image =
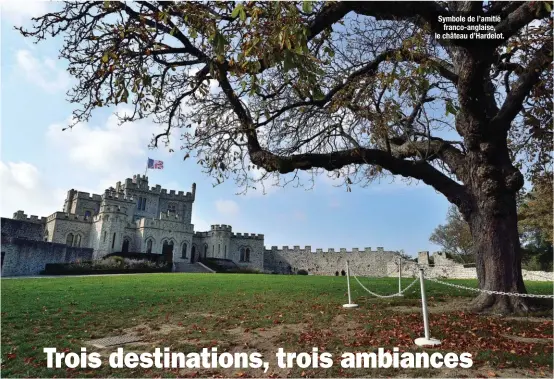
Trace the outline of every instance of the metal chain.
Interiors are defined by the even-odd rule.
[[[510,296],[518,297],[541,298],[554,298],[554,295],[527,294],[510,292],[506,292],[487,290],[476,288],[468,287],[451,283],[446,282],[433,278],[424,278],[433,282],[452,287],[476,292],[481,292],[493,295],[497,295]]]
[[[372,295],[379,298],[388,298],[400,296],[402,294],[414,285],[419,279],[420,278],[417,278],[400,292],[390,295],[381,295],[373,292],[368,289],[359,281],[358,277],[354,274],[352,275],[355,279],[362,288]]]

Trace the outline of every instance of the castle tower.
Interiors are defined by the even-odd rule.
[[[123,193],[109,190],[106,190],[102,198],[99,215],[95,218],[95,229],[97,233],[97,237],[98,245],[97,249],[101,257],[110,253],[117,252],[127,249],[128,250],[132,242],[130,236],[125,236],[125,228],[132,217],[134,206],[134,199],[126,197]],[[127,241],[127,248],[124,247],[125,238]]]
[[[211,225],[210,236],[208,244],[208,257],[220,258],[224,259],[228,259],[230,255],[232,228],[230,225],[221,225]]]

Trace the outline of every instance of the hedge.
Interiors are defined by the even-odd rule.
[[[168,264],[162,267],[156,268],[139,268],[127,269],[123,268],[95,269],[92,267],[86,267],[80,266],[70,263],[53,263],[49,264],[46,264],[45,269],[40,273],[43,275],[86,275],[109,274],[120,274],[143,273],[150,273],[171,272],[172,268],[172,264]],[[83,263],[89,263],[88,261]]]

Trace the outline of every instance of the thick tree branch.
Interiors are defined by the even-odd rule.
[[[522,109],[523,103],[533,88],[540,80],[541,74],[552,62],[552,39],[549,43],[545,44],[537,51],[536,55],[511,89],[498,113],[491,121],[491,128],[495,129],[500,128],[504,130],[508,130],[512,121]]]
[[[494,45],[498,46],[511,37],[520,31],[520,29],[524,27],[534,20],[543,18],[548,16],[549,13],[544,5],[542,1],[528,1],[530,2],[525,2],[514,10],[507,14],[503,20],[495,27],[495,33],[503,33],[504,40],[500,39],[491,41]]]

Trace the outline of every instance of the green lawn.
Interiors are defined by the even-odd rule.
[[[2,377],[100,377],[219,376],[311,377],[408,376],[510,376],[552,376],[552,318],[515,319],[472,315],[463,311],[463,305],[474,295],[427,281],[426,285],[431,314],[431,334],[442,341],[439,351],[473,353],[474,368],[455,372],[450,369],[405,370],[383,369],[341,369],[337,362],[331,369],[279,369],[271,359],[278,346],[292,352],[311,352],[313,347],[330,352],[336,357],[343,352],[370,351],[380,347],[417,351],[412,339],[423,335],[418,283],[403,298],[377,299],[371,297],[352,280],[353,299],[361,308],[349,310],[343,309],[341,305],[347,302],[345,277],[336,277],[229,274],[143,274],[112,276],[1,280]],[[47,369],[43,347],[54,347],[61,351],[79,351],[85,345],[89,352],[98,351],[104,357],[114,350],[93,348],[83,343],[92,339],[133,333],[142,337],[142,342],[124,346],[126,351],[152,351],[156,347],[170,347],[172,351],[191,352],[216,345],[219,351],[261,351],[272,365],[265,375],[262,370],[222,369],[199,370],[157,369],[110,369],[105,359],[100,369]],[[361,279],[365,286],[378,293],[394,293],[397,289],[397,278]],[[553,289],[550,282],[529,282],[526,286],[531,293],[551,294]],[[452,280],[473,287],[477,285],[474,280]],[[412,279],[404,279],[405,287]]]

